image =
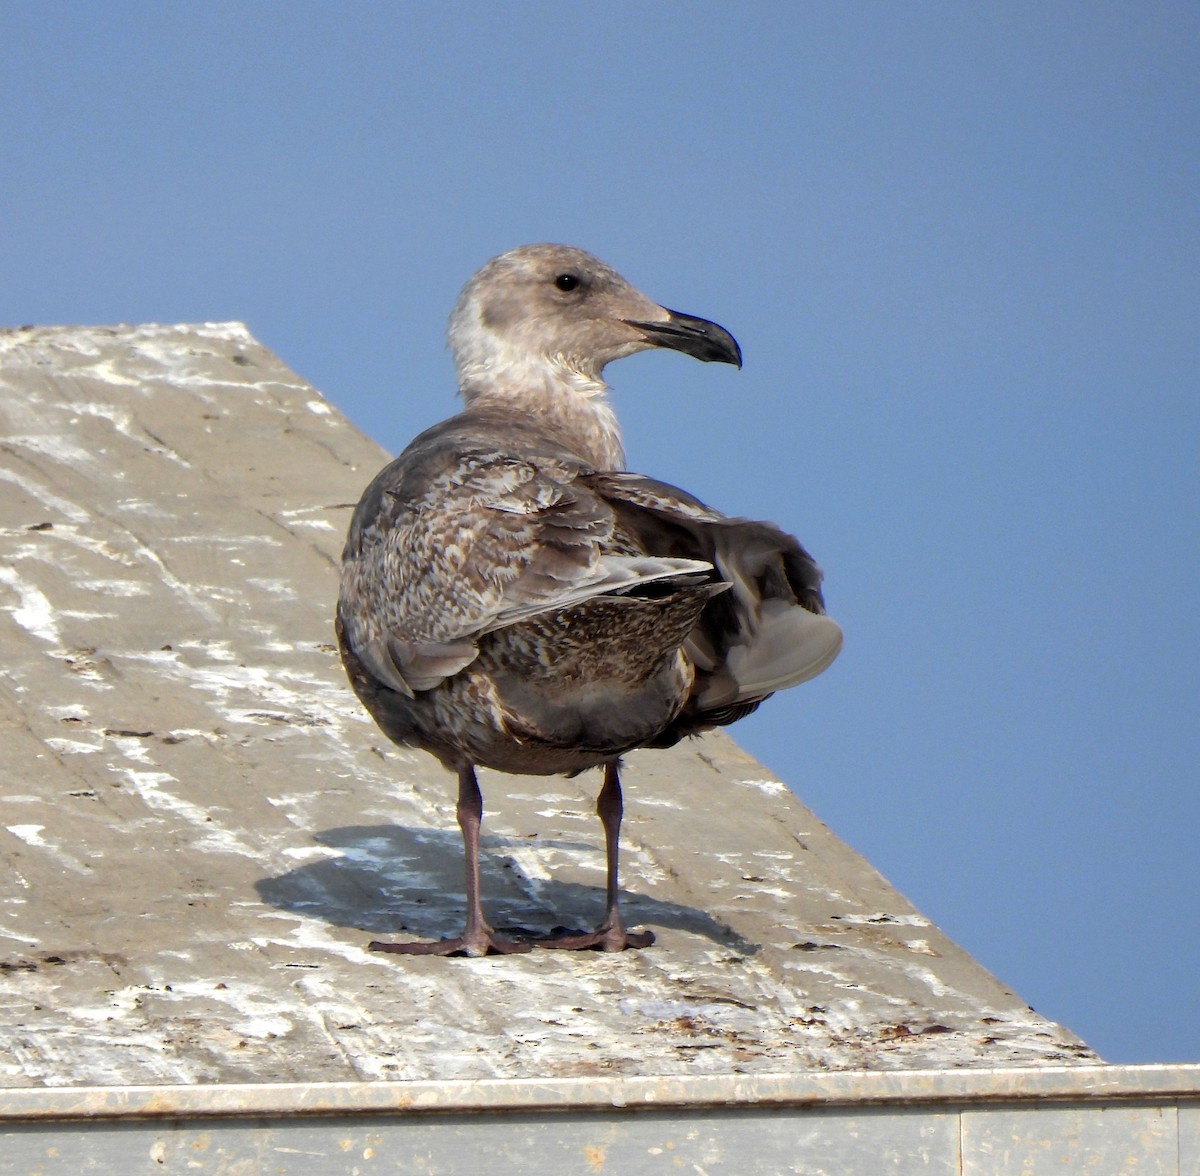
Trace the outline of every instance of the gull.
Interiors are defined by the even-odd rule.
[[[371,949],[400,954],[480,955],[528,951],[533,946],[614,951],[649,946],[654,933],[627,931],[619,909],[618,860],[622,815],[621,756],[634,748],[660,748],[744,717],[774,692],[811,679],[830,665],[842,646],[842,631],[824,611],[819,567],[795,539],[770,523],[728,517],[671,485],[628,471],[603,369],[613,361],[649,348],[667,348],[704,361],[742,365],[734,336],[712,321],[660,307],[593,255],[571,246],[541,244],[519,247],[492,259],[467,282],[451,315],[449,334],[464,410],[422,433],[369,484],[353,516],[345,548],[336,623],[340,653],[353,689],[384,733],[397,744],[426,750],[458,777],[457,815],[466,859],[466,923],[461,935],[434,942],[371,943]],[[483,806],[476,770],[482,766],[505,773],[570,776],[597,766],[604,774],[596,805],[606,841],[606,911],[593,932],[561,931],[535,941],[501,937],[486,921],[480,893],[479,840]]]

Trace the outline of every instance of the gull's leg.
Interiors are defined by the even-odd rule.
[[[507,954],[530,951],[531,944],[498,938],[484,917],[481,899],[479,858],[479,837],[483,811],[482,798],[473,766],[468,764],[459,769],[459,789],[457,816],[463,839],[466,870],[466,925],[460,937],[432,942],[383,943],[376,941],[368,945],[369,950],[400,954],[422,954],[482,956],[490,953]]]
[[[611,761],[605,765],[603,784],[597,799],[596,810],[605,832],[606,852],[606,914],[601,924],[591,934],[565,934],[554,938],[537,941],[540,947],[569,950],[592,948],[608,951],[619,951],[629,948],[645,948],[655,941],[651,931],[628,933],[624,927],[619,908],[619,836],[623,813],[623,802],[617,761]]]

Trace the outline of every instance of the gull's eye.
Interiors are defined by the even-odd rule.
[[[569,292],[577,289],[580,285],[580,280],[576,275],[569,273],[564,273],[557,276],[554,280],[554,284],[560,291]]]

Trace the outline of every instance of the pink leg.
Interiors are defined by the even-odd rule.
[[[606,850],[606,914],[601,924],[591,934],[569,934],[537,942],[540,947],[566,950],[595,949],[610,951],[648,947],[655,939],[653,932],[628,933],[624,927],[619,908],[619,882],[618,878],[619,836],[623,813],[623,802],[618,767],[615,761],[605,765],[604,781],[597,799],[596,809],[605,832]]]
[[[421,954],[483,956],[490,953],[507,954],[526,952],[532,948],[530,944],[498,938],[484,917],[481,899],[479,858],[479,837],[483,811],[482,798],[473,766],[468,764],[459,769],[459,789],[457,816],[463,838],[466,870],[466,927],[460,937],[432,942],[385,943],[376,941],[368,945],[369,950],[399,954]]]

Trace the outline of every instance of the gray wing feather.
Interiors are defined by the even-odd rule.
[[[348,642],[368,670],[382,682],[405,694],[428,689],[472,662],[478,636],[544,612],[566,608],[595,595],[622,591],[651,581],[680,577],[710,577],[712,564],[704,560],[655,556],[623,549],[615,534],[615,514],[603,497],[579,480],[580,464],[543,455],[527,458],[480,446],[464,449],[444,437],[422,446],[421,439],[381,473],[364,496],[353,521],[345,553],[339,614]]]
[[[594,473],[582,478],[615,508],[620,524],[637,531],[639,542],[649,550],[711,561],[732,590],[711,600],[684,647],[700,673],[691,705],[699,712],[737,706],[817,676],[835,659],[844,641],[839,625],[825,614],[820,568],[798,541],[770,523],[724,516],[676,487],[633,473]]]

